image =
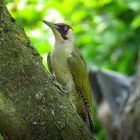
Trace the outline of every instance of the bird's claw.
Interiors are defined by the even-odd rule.
[[[53,82],[56,87],[57,87],[58,91],[62,94],[62,93],[67,94],[68,94],[68,92],[65,87],[60,84],[56,81]]]
[[[63,86],[57,82],[55,76],[51,75],[49,78],[57,88],[57,89],[59,92],[59,93],[63,94],[61,93],[68,94],[68,92],[65,87],[66,86]]]
[[[50,76],[49,77],[50,81],[54,82],[56,78],[54,78],[56,77],[52,75]]]

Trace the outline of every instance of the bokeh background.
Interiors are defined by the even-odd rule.
[[[102,69],[108,69],[112,70],[117,71],[126,75],[130,76],[134,74],[136,67],[140,42],[140,0],[5,0],[8,9],[12,15],[16,22],[24,28],[26,33],[31,40],[31,42],[35,48],[36,48],[43,58],[43,62],[47,69],[47,53],[51,51],[53,47],[54,41],[53,33],[51,31],[47,26],[43,24],[42,20],[45,19],[49,21],[56,22],[65,22],[70,25],[71,25],[75,32],[76,38],[76,44],[80,49],[86,60],[89,69],[92,67],[98,67]],[[96,118],[94,116],[95,124],[95,131],[97,140],[104,140],[104,132]]]

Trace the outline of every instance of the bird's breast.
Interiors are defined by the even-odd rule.
[[[51,57],[52,62],[53,70],[57,81],[61,84],[65,86],[66,86],[69,81],[72,80],[72,76],[70,71],[68,67],[67,60],[69,56],[71,53],[71,51],[66,49],[63,49],[59,48],[61,49],[55,49],[52,53],[52,59]]]

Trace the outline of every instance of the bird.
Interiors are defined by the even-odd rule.
[[[88,129],[91,134],[93,133],[93,129],[92,110],[92,97],[88,76],[88,72],[86,63],[80,51],[76,45],[75,35],[73,30],[70,26],[65,23],[54,23],[44,20],[43,21],[44,23],[51,28],[55,38],[55,42],[53,51],[48,54],[48,58],[47,59],[48,63],[48,67],[50,71],[55,78],[58,83],[65,87],[69,94],[69,98],[73,106],[81,118],[85,123],[87,125]]]

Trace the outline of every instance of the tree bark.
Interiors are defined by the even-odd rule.
[[[23,28],[16,24],[15,20],[11,17],[7,10],[5,6],[0,7],[0,132],[4,137],[5,139],[12,140],[50,140],[86,140],[91,139],[88,133],[87,127],[81,119],[73,108],[69,101],[68,96],[63,93],[60,93],[58,89],[54,85],[52,81],[50,80],[49,75],[42,63],[42,59],[36,50],[31,46],[29,38],[25,34]]]

